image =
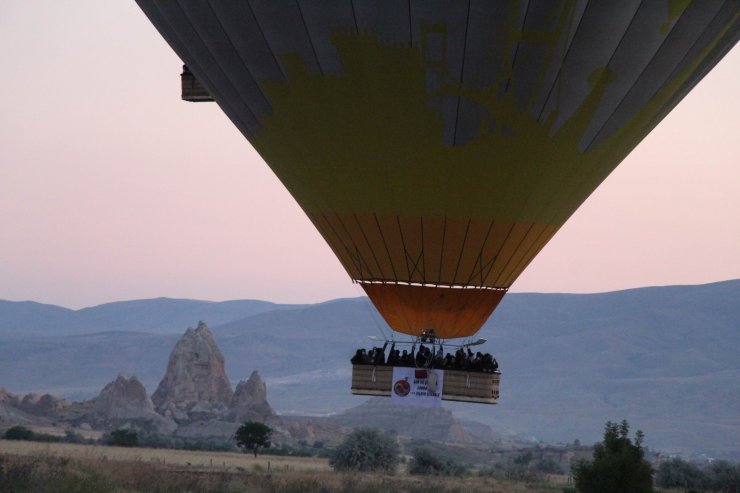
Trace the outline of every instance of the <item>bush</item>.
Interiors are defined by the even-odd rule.
[[[29,441],[34,439],[34,432],[27,428],[23,426],[14,426],[5,431],[3,437],[4,439],[13,440],[25,440]]]
[[[363,471],[381,471],[394,474],[399,461],[399,448],[394,438],[387,434],[375,429],[357,429],[348,435],[338,447],[330,459],[330,464],[335,470],[342,471],[352,470]]]
[[[721,460],[714,461],[701,467],[693,463],[678,458],[674,458],[661,463],[656,474],[656,484],[662,487],[673,488],[680,488],[700,491],[704,490],[733,493],[740,490],[740,464],[733,464],[727,461]]]
[[[137,432],[132,430],[124,429],[118,429],[111,432],[106,441],[110,445],[125,447],[135,447],[139,445],[139,441]]]
[[[42,442],[58,442],[63,440],[60,437],[43,433],[37,433],[23,426],[13,426],[7,430],[3,436],[4,439],[15,440],[22,440]]]
[[[415,448],[409,467],[409,473],[417,475],[452,476],[463,476],[467,471],[467,467],[451,458],[445,458],[435,450],[427,446]]]
[[[71,430],[67,430],[65,433],[65,437],[61,440],[66,443],[85,444],[92,443],[92,440],[87,439],[80,434]]]
[[[711,462],[707,468],[707,480],[709,488],[717,491],[733,493],[740,491],[740,464],[734,465],[727,461],[723,460],[718,460]]]
[[[679,458],[674,458],[661,463],[656,474],[656,484],[662,487],[677,488],[686,488],[699,489],[703,487],[706,482],[706,478],[704,472],[697,466]]]
[[[562,474],[563,470],[561,466],[553,459],[548,457],[540,460],[535,464],[534,469],[538,472],[546,474]]]

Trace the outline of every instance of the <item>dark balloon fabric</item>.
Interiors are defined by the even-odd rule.
[[[432,328],[442,337],[467,337],[478,331],[508,288],[583,201],[737,41],[740,34],[740,2],[705,0],[444,1],[340,0],[258,1],[136,0],[153,24],[294,196],[354,281],[360,282],[391,328],[413,335]]]

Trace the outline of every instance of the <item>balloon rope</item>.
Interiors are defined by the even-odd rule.
[[[389,340],[386,334],[383,330],[381,325],[378,320],[378,313],[373,308],[369,299],[364,291],[359,285],[359,284],[355,282],[355,289],[362,297],[366,298],[367,302],[365,304],[366,308],[369,312],[370,316],[379,332],[383,340]]]

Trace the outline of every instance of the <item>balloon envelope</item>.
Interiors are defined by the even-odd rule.
[[[588,195],[737,41],[740,31],[738,1],[475,1],[370,0],[294,1],[169,1],[137,0],[146,15],[278,176],[321,233],[353,280],[359,282],[392,329],[414,335],[431,328],[443,338],[468,336],[476,333],[517,277]]]

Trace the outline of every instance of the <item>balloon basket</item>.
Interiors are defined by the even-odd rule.
[[[490,404],[498,403],[501,374],[460,370],[438,369],[434,371],[444,372],[442,395],[442,400]],[[393,366],[384,366],[356,364],[352,366],[352,385],[351,390],[353,394],[390,397],[393,384]]]

